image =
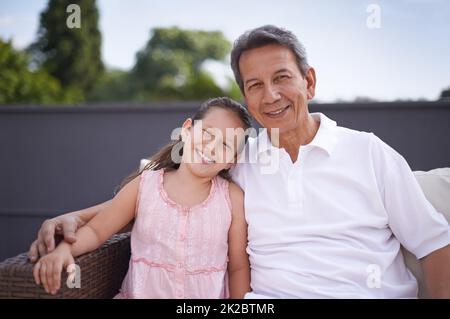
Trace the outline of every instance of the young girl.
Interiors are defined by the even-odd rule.
[[[125,180],[124,185],[107,207],[76,233],[76,242],[72,244],[63,242],[51,253],[41,258],[35,266],[33,272],[36,284],[42,283],[47,293],[55,294],[60,287],[62,269],[74,263],[74,257],[94,250],[114,234],[135,219],[131,235],[131,257],[128,271],[117,298],[242,298],[250,289],[250,274],[248,257],[246,253],[247,239],[247,227],[244,216],[243,191],[229,180],[228,171],[246,140],[243,130],[251,126],[249,116],[244,106],[228,98],[215,98],[204,103],[194,117],[183,122],[180,141],[169,144],[152,157],[144,169]],[[238,129],[238,135],[230,134],[230,129]],[[181,160],[177,162],[174,157],[181,153]],[[222,154],[232,154],[225,159]]]

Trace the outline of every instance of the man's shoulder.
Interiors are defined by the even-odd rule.
[[[342,140],[346,142],[366,142],[364,143],[372,142],[375,137],[376,137],[374,133],[365,131],[362,131],[345,127],[341,126],[336,126],[335,130],[335,134],[336,134],[339,140]]]
[[[405,165],[406,161],[402,155],[386,142],[372,132],[357,131],[345,128],[341,128],[342,134],[350,141],[356,144],[360,145],[358,149],[367,151],[369,156],[372,163],[377,166],[381,165],[385,168],[400,165]]]
[[[340,126],[336,126],[334,129],[333,134],[336,141],[336,144],[334,148],[339,154],[343,155],[352,154],[352,156],[357,152],[362,155],[363,154],[371,154],[371,149],[374,143],[378,143],[378,139],[374,133],[365,131],[361,131],[345,127]]]
[[[371,157],[375,162],[381,160],[389,162],[400,162],[404,161],[404,157],[400,154],[392,147],[375,134],[373,132],[361,131],[344,127],[338,126],[335,132],[338,142],[338,148],[352,154],[356,151],[365,153]]]
[[[249,171],[254,169],[259,164],[257,158],[258,160],[258,137],[249,137],[249,138],[245,146],[239,155],[236,162],[233,167],[229,170],[232,179],[238,186],[245,190],[245,181]]]

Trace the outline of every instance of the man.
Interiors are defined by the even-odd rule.
[[[428,290],[432,297],[450,297],[450,228],[443,216],[428,203],[404,158],[372,134],[343,128],[322,114],[309,114],[308,103],[315,95],[316,75],[314,69],[308,65],[303,47],[291,32],[272,26],[264,26],[245,33],[235,42],[231,55],[231,66],[251,114],[266,130],[248,143],[249,160],[236,165],[232,176],[245,192],[245,207],[248,226],[248,252],[251,264],[252,292],[246,297],[305,298],[404,298],[417,296],[417,282],[405,266],[400,249],[400,243],[416,255],[421,261]],[[67,241],[74,241],[74,232],[105,206],[107,202],[97,206],[51,219],[44,223],[29,253],[32,260],[54,248],[54,232],[64,232]],[[276,170],[270,173],[262,171],[267,159],[278,158]],[[275,132],[279,132],[279,140],[273,138]]]

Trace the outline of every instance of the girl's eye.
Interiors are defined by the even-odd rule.
[[[204,139],[209,141],[210,140],[212,139],[212,135],[208,132],[209,131],[203,130],[203,137]]]

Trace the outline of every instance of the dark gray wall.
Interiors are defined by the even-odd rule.
[[[176,103],[172,104],[138,105],[104,105],[43,107],[35,106],[0,106],[0,260],[26,250],[34,237],[39,226],[44,219],[66,212],[87,207],[111,198],[114,188],[128,173],[137,168],[139,159],[146,157],[168,142],[172,129],[181,125],[182,121],[193,113],[199,103]],[[329,104],[311,104],[310,112],[320,111],[337,121],[339,125],[366,131],[372,131],[402,154],[409,162],[413,170],[428,170],[433,168],[450,166],[450,102],[419,102],[411,103]]]

